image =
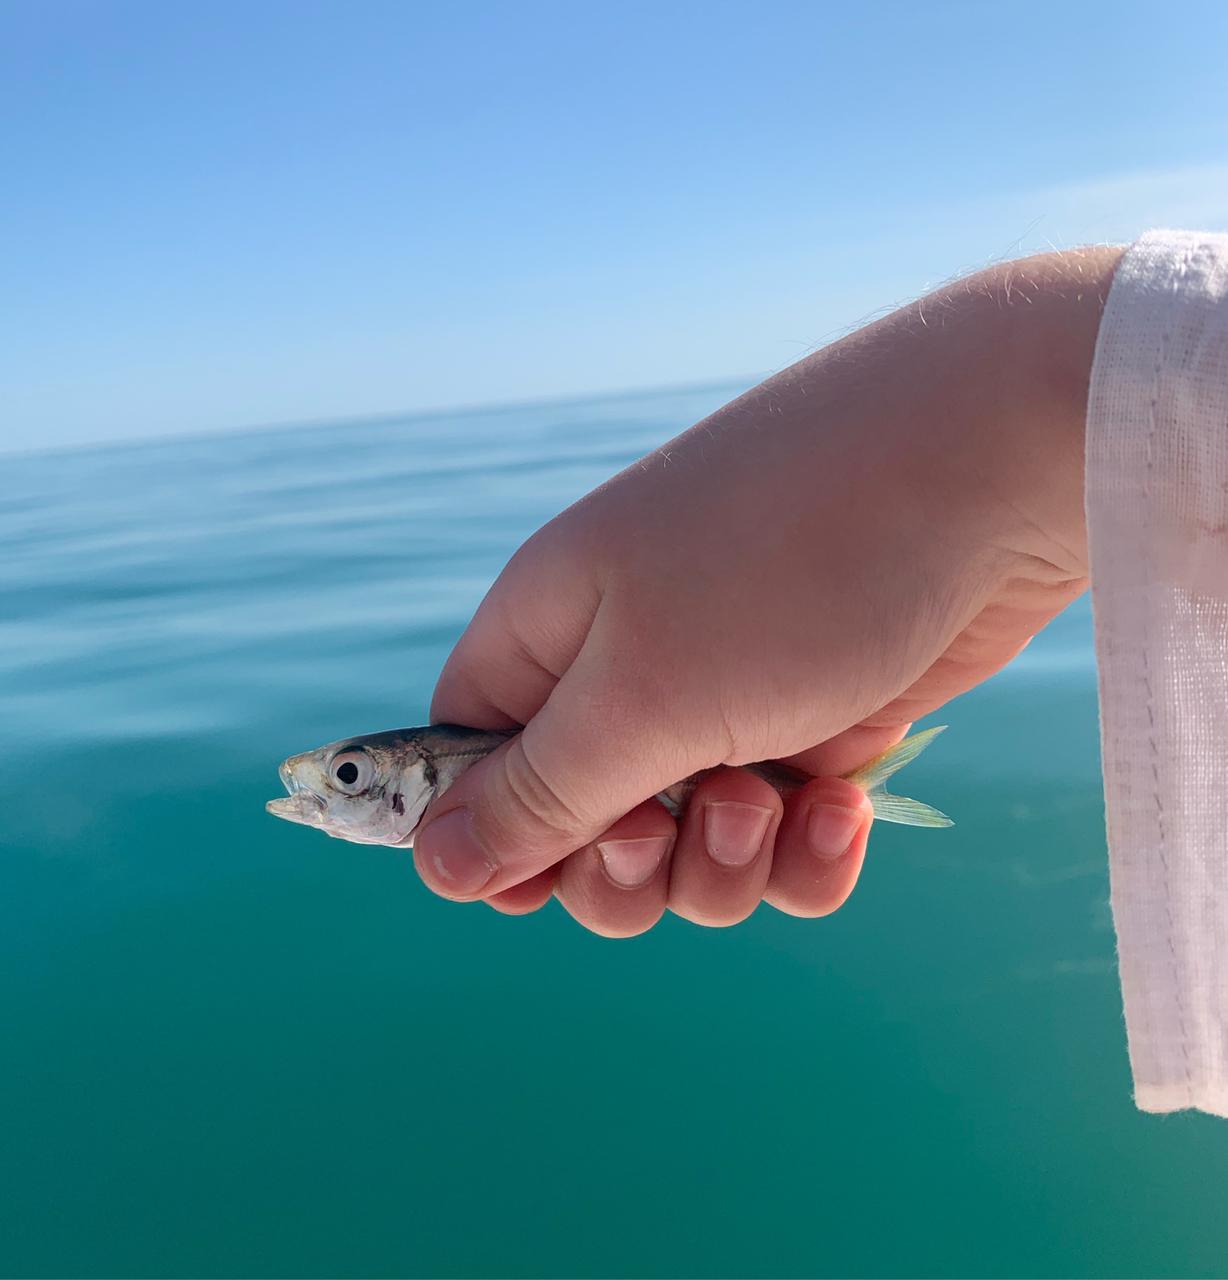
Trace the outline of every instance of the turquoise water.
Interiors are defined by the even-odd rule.
[[[0,719],[8,751],[0,780],[0,1270],[9,1275],[868,1276],[1216,1275],[1228,1272],[1228,1124],[1201,1117],[1148,1118],[1133,1111],[1113,958],[1097,769],[1094,683],[1086,605],[1069,610],[1006,675],[948,709],[951,730],[910,772],[910,789],[958,817],[952,832],[878,830],[859,890],[835,918],[803,923],[763,910],[737,930],[707,931],[671,918],[645,938],[614,943],[586,935],[555,906],[525,920],[436,900],[418,885],[406,855],[331,841],[264,815],[285,753],[354,732],[423,721],[435,672],[481,594],[518,542],[559,507],[732,393],[703,391],[0,459]]]

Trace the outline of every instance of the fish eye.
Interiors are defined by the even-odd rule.
[[[374,774],[374,767],[369,757],[361,750],[340,751],[333,759],[329,767],[330,780],[338,790],[348,794],[359,794],[371,784]]]

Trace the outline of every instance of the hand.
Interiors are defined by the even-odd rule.
[[[414,854],[421,875],[436,892],[517,913],[537,908],[553,893],[582,924],[599,933],[624,936],[649,928],[667,907],[700,924],[727,925],[745,918],[762,899],[795,916],[825,915],[845,901],[860,870],[871,818],[864,795],[836,777],[900,738],[909,723],[994,674],[1086,586],[1082,425],[1099,315],[1120,250],[1094,248],[994,267],[901,310],[775,376],[591,493],[530,538],[499,577],[449,659],[436,690],[431,719],[484,727],[526,726],[522,734],[464,775],[429,811]],[[789,804],[739,764],[783,758],[817,776]],[[677,824],[651,796],[701,769],[712,769]]]

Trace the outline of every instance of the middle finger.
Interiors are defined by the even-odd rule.
[[[760,902],[770,874],[774,840],[784,806],[780,796],[769,783],[744,769],[720,768],[702,778],[692,794],[681,822],[672,864],[669,895],[669,909],[695,923],[717,927],[735,924],[749,916]]]

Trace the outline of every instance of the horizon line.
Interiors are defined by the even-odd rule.
[[[327,427],[368,425],[436,417],[463,417],[488,412],[543,406],[582,404],[598,400],[630,400],[728,387],[750,388],[770,374],[762,373],[740,377],[727,377],[612,390],[562,394],[399,410],[389,410],[330,417],[279,420],[235,426],[171,431],[160,435],[112,437],[95,441],[55,444],[9,449],[0,446],[0,457],[11,459],[65,453],[118,450],[249,434],[273,434],[295,430],[317,430]]]

